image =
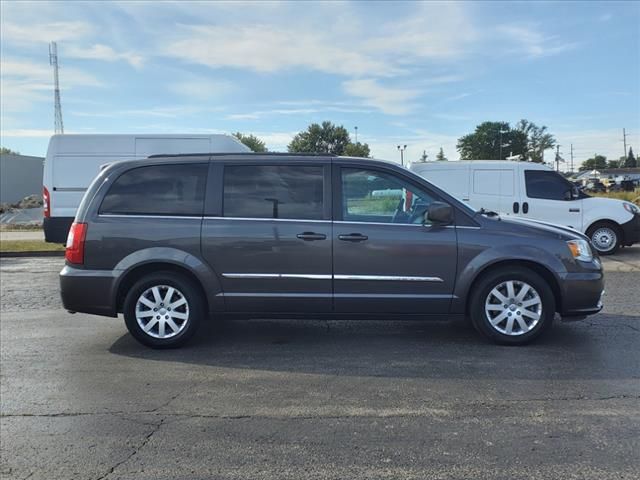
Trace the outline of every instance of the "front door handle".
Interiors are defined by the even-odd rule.
[[[297,234],[297,238],[307,241],[322,240],[326,239],[326,235],[313,232],[302,232],[304,233]]]
[[[578,208],[570,208],[569,211],[571,213],[579,213],[580,211],[580,209]]]
[[[352,242],[357,242],[364,241],[368,239],[368,236],[363,235],[359,233],[352,233],[350,234],[346,234],[340,235],[338,236],[339,240],[347,241]]]

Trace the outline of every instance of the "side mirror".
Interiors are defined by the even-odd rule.
[[[574,200],[579,198],[579,190],[576,186],[572,186],[571,189],[566,191],[565,194],[565,200]]]
[[[435,202],[431,203],[425,213],[425,223],[430,222],[443,225],[449,224],[453,222],[453,208],[448,204],[441,202]]]

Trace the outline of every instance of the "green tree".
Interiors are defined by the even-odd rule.
[[[508,122],[484,122],[477,126],[474,132],[458,139],[457,148],[463,160],[496,159],[504,159],[508,156],[513,155],[517,155],[524,156],[527,148],[527,137],[525,133],[521,131],[511,129]]]
[[[19,152],[11,150],[11,149],[4,147],[0,147],[0,154],[10,154],[19,155]]]
[[[308,126],[307,130],[298,133],[293,139],[288,146],[288,151],[294,153],[298,152],[303,153],[326,153],[338,155],[343,155],[348,144],[351,143],[348,131],[342,126],[337,126],[327,120],[321,124],[314,123]]]
[[[607,167],[607,160],[605,156],[595,154],[594,157],[585,160],[579,169],[580,171],[593,170],[593,169],[600,170],[605,170]]]
[[[622,158],[619,160],[611,160],[607,161],[607,164],[606,168],[609,169],[615,169],[620,167],[621,163],[623,164],[625,159],[624,157],[620,157]]]
[[[436,156],[436,160],[439,161],[446,161],[448,160],[443,151],[443,148],[441,147],[437,155]]]
[[[370,149],[367,143],[356,142],[358,143],[348,143],[345,148],[343,154],[347,156],[369,158],[370,156]]]
[[[251,134],[245,135],[240,132],[237,132],[232,135],[254,152],[262,153],[263,152],[267,152],[266,143],[257,137]]]
[[[555,147],[556,143],[554,136],[548,133],[546,126],[539,127],[532,122],[525,119],[521,119],[516,126],[516,130],[523,133],[526,137],[526,150],[523,157],[532,162],[539,163],[543,163],[544,155],[544,151]]]
[[[629,150],[628,156],[627,156],[625,161],[624,162],[624,167],[627,168],[634,168],[638,166],[638,161],[633,152],[632,147],[630,147]]]

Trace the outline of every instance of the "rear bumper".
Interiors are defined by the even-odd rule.
[[[112,271],[79,269],[66,265],[59,274],[61,298],[64,308],[70,311],[87,313],[113,317],[117,316],[115,301],[116,278]]]
[[[561,308],[560,313],[562,317],[583,317],[597,313],[603,309],[602,297],[604,292],[604,278],[602,270],[593,272],[575,273],[566,273],[562,275],[560,285],[562,297]]]
[[[631,220],[621,225],[623,233],[623,243],[628,246],[636,243],[640,242],[640,214],[636,214]]]
[[[73,223],[74,217],[45,217],[43,221],[43,228],[46,242],[53,243],[65,244],[71,224]]]

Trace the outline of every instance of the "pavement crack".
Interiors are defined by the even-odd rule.
[[[160,420],[148,434],[144,438],[133,450],[127,457],[113,465],[107,472],[96,479],[97,480],[103,480],[113,473],[118,468],[136,456],[139,452],[151,439],[160,429],[165,422],[165,418],[161,418]]]

